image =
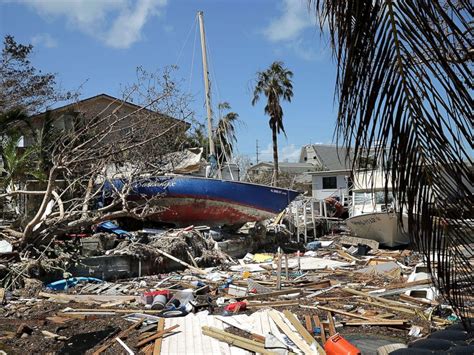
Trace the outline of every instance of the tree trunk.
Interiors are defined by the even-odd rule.
[[[30,241],[33,233],[33,229],[37,223],[39,223],[43,214],[45,211],[48,203],[52,196],[55,185],[57,173],[57,170],[54,166],[50,171],[47,188],[44,195],[42,203],[39,209],[33,219],[28,223],[23,232],[22,244],[25,245]]]
[[[277,136],[277,132],[276,127],[273,127],[272,130],[273,151],[274,168],[273,170],[272,185],[274,186],[278,186],[279,175],[278,156]]]

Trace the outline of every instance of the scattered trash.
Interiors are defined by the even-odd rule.
[[[301,244],[293,244],[283,233],[279,242],[245,249],[240,258],[231,257],[219,247],[228,244],[228,232],[219,232],[218,239],[210,236],[215,230],[199,226],[191,226],[181,229],[144,228],[129,233],[107,224],[108,232],[101,231],[88,238],[68,238],[59,240],[44,254],[48,256],[33,266],[18,257],[6,262],[17,276],[0,289],[0,300],[5,304],[0,314],[0,341],[21,344],[43,341],[51,352],[72,352],[76,349],[90,349],[96,354],[106,351],[113,353],[152,353],[156,346],[165,354],[177,351],[211,353],[203,346],[210,340],[216,349],[231,349],[235,347],[259,353],[321,353],[334,354],[338,353],[359,354],[359,344],[352,343],[350,334],[370,332],[373,336],[391,334],[407,340],[429,335],[429,330],[444,329],[459,320],[439,296],[421,256],[410,250],[385,250],[370,241],[338,235],[326,236]],[[246,233],[237,246],[242,249],[275,232],[274,228],[263,229],[255,224],[241,229]],[[87,263],[81,272],[93,272],[98,278],[71,271],[65,266]],[[19,320],[10,332],[1,324]],[[34,275],[48,275],[50,279],[41,283]],[[459,337],[454,329],[447,335]],[[88,256],[76,256],[87,250]],[[229,327],[240,330],[237,335]],[[58,276],[51,281],[54,271]],[[304,256],[300,251],[306,245]]]
[[[126,237],[131,237],[130,233],[122,229],[111,221],[104,221],[106,222],[99,223],[96,227],[96,232],[104,232],[116,234],[118,236],[123,238]]]
[[[88,277],[74,277],[72,278],[71,278],[60,280],[47,284],[46,287],[53,290],[65,290],[72,287],[76,286],[79,283],[101,283],[105,281],[96,278]]]
[[[11,253],[13,250],[12,244],[11,244],[5,240],[0,240],[0,254],[3,253]]]

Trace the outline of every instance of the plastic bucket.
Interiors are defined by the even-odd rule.
[[[359,349],[351,344],[338,333],[329,338],[326,342],[324,348],[327,355],[360,355],[361,353]]]
[[[156,310],[160,310],[164,308],[167,302],[167,297],[164,295],[156,295],[153,300],[152,304],[151,309]]]

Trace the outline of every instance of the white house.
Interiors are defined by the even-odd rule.
[[[311,163],[319,167],[318,171],[306,173],[312,177],[312,197],[318,200],[323,200],[327,198],[332,197],[342,200],[346,199],[350,195],[351,178],[351,154],[347,157],[346,151],[342,148],[338,148],[334,145],[313,144],[302,147],[300,157],[300,161]]]

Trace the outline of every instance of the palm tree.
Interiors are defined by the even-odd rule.
[[[283,123],[283,110],[280,104],[281,100],[290,102],[293,95],[293,88],[292,81],[293,73],[285,67],[283,62],[275,61],[271,65],[267,70],[257,73],[257,80],[252,101],[252,105],[256,104],[262,94],[267,98],[267,103],[264,109],[265,114],[270,115],[269,125],[272,131],[274,168],[272,180],[272,185],[277,186],[279,170],[278,163],[278,153],[277,136],[281,131],[286,135]]]
[[[3,188],[9,188],[11,192],[16,190],[17,183],[26,180],[29,175],[39,179],[43,177],[43,173],[34,167],[35,157],[38,152],[37,146],[31,146],[25,149],[21,152],[18,147],[21,140],[21,137],[19,133],[8,136],[3,136],[1,144],[1,156],[3,160],[3,168],[5,172],[5,175],[3,179]]]
[[[218,107],[220,119],[219,120],[215,132],[215,138],[217,154],[217,159],[220,166],[226,161],[230,163],[234,149],[234,146],[237,140],[235,132],[236,132],[235,125],[239,119],[239,115],[234,112],[228,112],[222,116],[223,111],[227,111],[231,110],[230,104],[226,102],[222,102],[224,103],[219,103]]]
[[[390,181],[386,181],[386,192],[391,182],[396,199],[401,202],[398,212],[406,211],[408,215],[408,228],[414,246],[425,256],[434,281],[446,298],[468,326],[469,301],[465,297],[474,294],[474,271],[470,259],[474,253],[472,246],[474,230],[466,221],[474,216],[472,193],[472,160],[471,153],[473,148],[472,103],[471,98],[473,46],[471,31],[473,6],[469,0],[451,1],[380,0],[360,1],[308,0],[313,5],[321,26],[329,29],[330,39],[338,69],[336,86],[339,108],[337,124],[337,137],[347,146],[353,146],[354,161],[365,155],[376,142],[375,154],[384,169],[389,172]]]

